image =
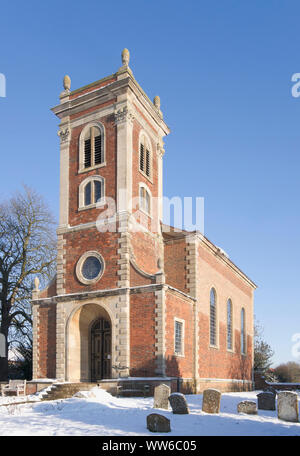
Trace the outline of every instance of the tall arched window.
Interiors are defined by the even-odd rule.
[[[85,127],[82,131],[79,141],[79,171],[82,172],[102,165],[103,166],[105,158],[104,149],[104,128],[101,124],[97,122],[93,122]]]
[[[241,313],[241,353],[244,354],[246,353],[246,340],[245,323],[245,310],[246,309],[242,308]]]
[[[152,163],[151,150],[150,141],[147,139],[145,135],[142,135],[140,139],[139,152],[139,170],[149,178],[151,178],[152,170],[152,166],[151,161]]]
[[[232,350],[233,346],[232,340],[233,336],[232,331],[232,303],[231,299],[228,299],[227,304],[227,348],[228,350]]]
[[[216,293],[213,287],[210,292],[210,345],[216,346],[217,344],[217,319],[216,300]]]
[[[92,126],[88,130],[85,134],[84,139],[84,168],[88,168],[102,163],[103,159],[102,152],[101,136],[101,132],[98,127]]]

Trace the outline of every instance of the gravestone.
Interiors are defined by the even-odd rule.
[[[174,414],[189,414],[189,409],[185,396],[181,393],[172,393],[169,397],[168,399],[172,408],[173,415]]]
[[[237,409],[238,413],[253,414],[257,414],[257,411],[256,402],[252,401],[243,401],[238,404]]]
[[[168,397],[170,396],[171,392],[171,391],[170,387],[164,384],[162,384],[156,387],[155,386],[154,395],[154,408],[159,408],[168,410],[169,406]]]
[[[298,398],[297,392],[284,391],[278,392],[278,400],[277,404],[278,412],[278,418],[285,421],[295,422],[299,421]]]
[[[208,389],[204,390],[203,394],[202,411],[206,412],[207,413],[219,413],[220,409],[221,392],[218,390],[214,389],[210,388],[212,389]]]
[[[147,416],[147,429],[148,429],[152,432],[169,432],[171,431],[170,424],[170,420],[164,416],[159,414],[154,413]]]
[[[6,340],[4,334],[0,333],[0,358],[3,357],[3,358],[6,357]]]
[[[276,397],[272,392],[268,391],[260,393],[257,395],[258,401],[258,409],[263,410],[276,410],[276,406],[275,401],[276,403]]]

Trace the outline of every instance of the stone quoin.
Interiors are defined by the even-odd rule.
[[[45,290],[40,290],[37,281],[32,295],[33,315],[33,379],[46,378],[72,382],[105,382],[122,377],[146,378],[151,386],[151,379],[161,378],[163,384],[173,378],[182,392],[200,392],[207,388],[216,388],[221,391],[252,390],[253,346],[253,297],[256,286],[231,260],[223,250],[216,246],[198,231],[175,230],[162,222],[164,136],[170,133],[162,112],[164,102],[157,96],[151,101],[137,82],[130,67],[130,55],[127,49],[122,52],[122,65],[117,72],[78,89],[71,90],[71,76],[65,76],[59,104],[51,110],[60,120],[58,136],[60,141],[60,204],[59,225],[57,229],[58,249],[56,275]],[[184,151],[185,158],[193,167],[193,151]],[[134,223],[138,224],[139,230],[132,229]]]

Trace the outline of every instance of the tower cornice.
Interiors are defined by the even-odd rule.
[[[162,130],[164,135],[168,135],[171,131],[162,118],[161,111],[154,105],[135,79],[131,72],[127,71],[118,72],[93,83],[70,92],[68,97],[61,99],[61,103],[51,109],[54,114],[62,120],[67,116],[72,116],[86,110],[111,101],[112,103],[116,101],[117,97],[127,92],[131,93],[136,98],[151,117],[154,123]]]

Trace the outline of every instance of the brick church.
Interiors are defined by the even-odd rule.
[[[253,345],[253,296],[256,286],[229,258],[224,251],[216,246],[198,231],[190,232],[175,229],[162,223],[162,215],[164,138],[170,131],[163,118],[158,95],[151,101],[136,81],[129,66],[129,52],[125,48],[122,53],[122,65],[116,73],[72,91],[70,78],[66,75],[59,105],[51,110],[59,118],[60,158],[60,213],[58,231],[57,274],[46,289],[40,290],[37,280],[33,294],[33,379],[54,379],[70,382],[107,382],[127,378],[181,382],[182,391],[200,392],[208,386],[224,390],[252,389]]]

